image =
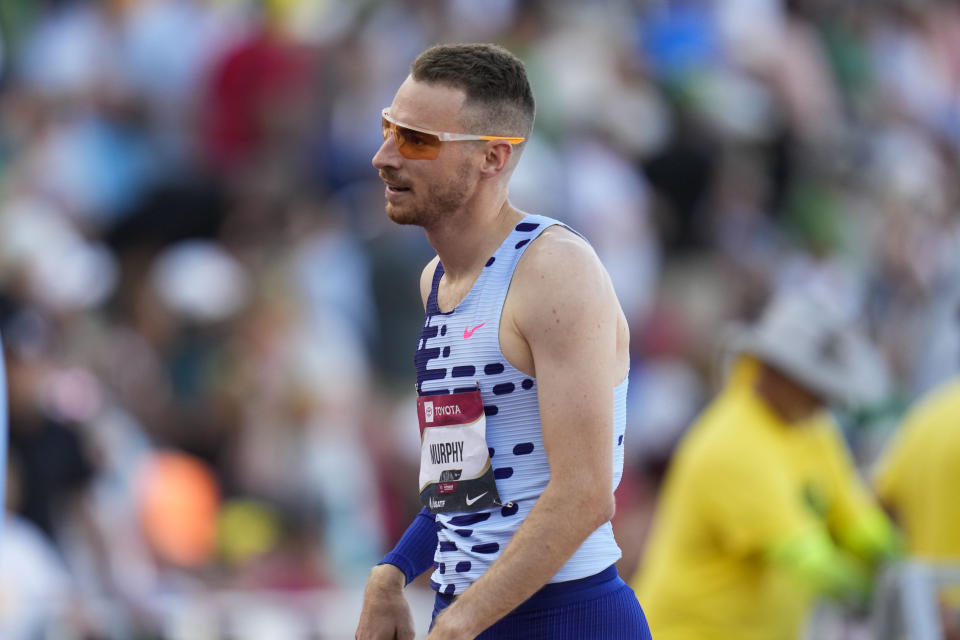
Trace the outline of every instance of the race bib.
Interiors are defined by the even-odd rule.
[[[421,502],[431,513],[471,512],[490,508],[500,503],[486,440],[486,423],[480,391],[475,391],[439,396],[418,397],[417,402],[421,439],[421,460],[419,480]]]

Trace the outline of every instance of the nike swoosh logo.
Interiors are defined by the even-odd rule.
[[[467,506],[469,506],[473,504],[488,493],[489,492],[484,492],[471,499],[469,496],[465,496],[465,501]]]
[[[486,322],[484,322],[470,329],[465,328],[463,335],[464,339],[470,338],[476,330],[480,328],[486,324]]]

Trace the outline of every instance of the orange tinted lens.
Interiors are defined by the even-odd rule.
[[[439,155],[441,140],[435,135],[421,132],[394,124],[383,118],[382,123],[384,140],[391,132],[394,134],[398,149],[403,156],[412,159],[434,159]]]
[[[398,148],[403,156],[413,159],[431,159],[436,158],[439,154],[441,143],[440,139],[435,135],[421,132],[400,126],[395,126],[396,135],[398,140]]]

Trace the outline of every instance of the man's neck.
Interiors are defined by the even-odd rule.
[[[470,277],[486,263],[512,229],[524,215],[511,206],[505,197],[495,211],[487,210],[462,211],[459,216],[453,216],[437,226],[425,230],[427,238],[438,254],[447,278],[454,281]]]

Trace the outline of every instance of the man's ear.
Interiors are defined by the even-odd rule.
[[[506,169],[509,164],[514,152],[513,145],[505,140],[494,140],[486,143],[486,148],[484,157],[481,166],[481,173],[484,178],[491,178],[496,176]]]

